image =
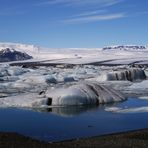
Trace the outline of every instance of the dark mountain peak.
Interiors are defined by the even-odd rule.
[[[6,48],[4,50],[3,48],[0,52],[1,53],[11,53],[16,51],[14,49]]]
[[[0,52],[0,62],[5,62],[16,61],[27,60],[32,58],[33,57],[23,52],[17,51],[15,49],[11,48],[4,48],[6,49],[2,49]]]

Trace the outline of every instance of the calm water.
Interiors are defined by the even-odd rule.
[[[0,131],[15,132],[25,135],[30,136],[37,139],[48,141],[59,141],[69,139],[84,137],[96,136],[111,133],[129,130],[144,128],[148,128],[148,113],[142,113],[124,114],[108,112],[103,109],[107,106],[100,106],[98,107],[94,106],[89,107],[81,107],[55,108],[47,110],[39,111],[41,110],[35,110],[33,111],[25,109],[5,108],[0,108]],[[136,99],[129,98],[127,101],[115,104],[107,105],[113,107],[133,107],[148,106],[148,100],[144,100]]]

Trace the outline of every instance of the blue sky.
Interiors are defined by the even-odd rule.
[[[39,45],[46,47],[57,48],[80,47],[84,47],[88,48],[93,47],[101,47],[111,45],[120,44],[127,44],[148,45],[148,0],[0,0],[0,42],[14,42]]]

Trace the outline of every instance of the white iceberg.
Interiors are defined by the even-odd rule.
[[[126,99],[120,92],[114,90],[114,89],[101,85],[98,84],[94,82],[95,83],[90,83],[84,83],[71,86],[67,88],[61,88],[52,90],[48,90],[45,95],[46,95],[47,100],[46,104],[53,106],[61,106],[78,105],[85,105],[98,104],[109,103],[113,102],[122,101]]]
[[[100,75],[97,80],[100,81],[128,81],[126,80],[130,81],[146,80],[144,79],[146,79],[146,75],[144,71],[145,70],[139,69],[127,69],[129,70],[124,70],[114,71],[106,72]]]
[[[139,83],[133,83],[133,85],[129,86],[127,86],[124,90],[125,93],[131,94],[135,96],[135,95],[140,97],[144,96],[148,96],[148,80],[144,80],[146,81],[143,81]]]
[[[107,108],[104,110],[109,111],[115,113],[143,113],[148,112],[148,106],[142,106],[144,107],[140,107],[126,108],[112,107]]]
[[[23,94],[15,96],[11,96],[2,98],[0,98],[0,107],[20,107],[27,108],[40,107],[44,107],[41,105],[45,103],[40,104],[43,100],[44,102],[43,98],[34,93],[30,93],[28,94]]]
[[[114,90],[113,89],[102,85],[102,86],[96,83],[82,83],[84,84],[79,84],[71,86],[67,88],[61,88],[51,89],[47,91],[41,91],[41,92],[37,94],[38,93],[19,94],[21,95],[12,96],[1,98],[0,99],[0,106],[3,107],[28,107],[39,108],[46,107],[65,106],[70,106],[89,105],[94,105],[108,103],[120,101],[122,101],[126,99],[122,94]]]

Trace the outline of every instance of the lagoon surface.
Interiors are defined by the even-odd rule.
[[[144,128],[148,128],[148,121],[147,114],[148,116],[147,110],[141,112],[140,110],[136,112],[131,113],[131,112],[122,113],[109,111],[105,108],[115,107],[122,108],[122,109],[127,108],[125,109],[131,108],[148,107],[148,100],[143,100],[136,98],[129,98],[128,100],[120,103],[98,106],[91,106],[83,107],[85,106],[77,107],[70,107],[54,108],[46,110],[35,109],[33,110],[26,109],[6,108],[0,108],[0,132],[16,132],[36,139],[43,140],[49,142],[67,140],[77,138],[96,136],[113,133],[124,131],[139,129]]]

